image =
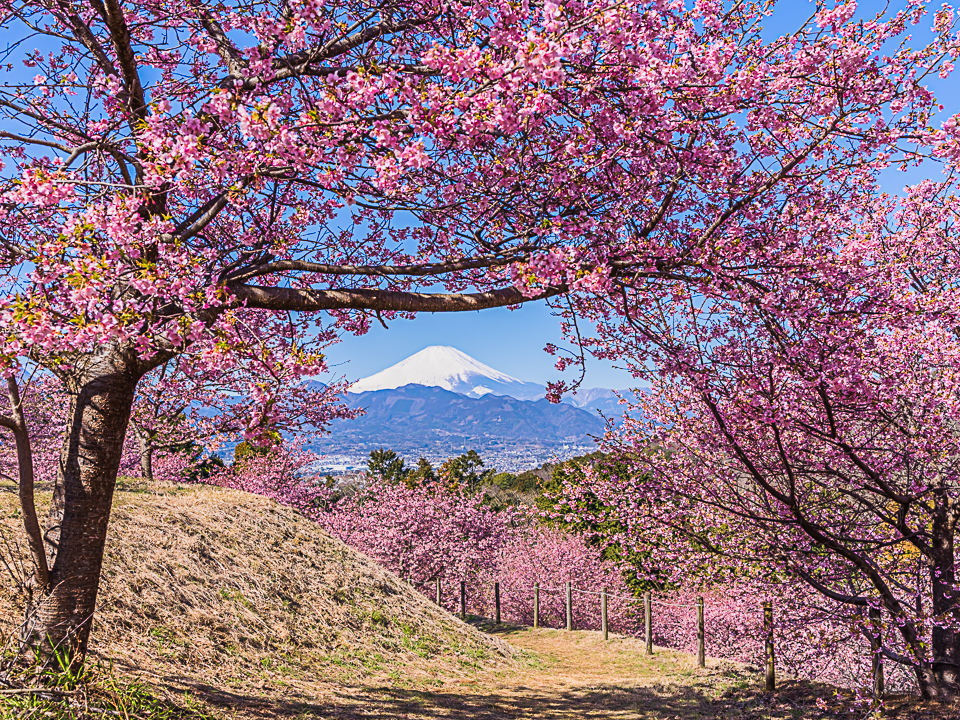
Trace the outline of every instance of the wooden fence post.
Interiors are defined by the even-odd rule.
[[[539,584],[535,582],[534,589],[533,616],[533,628],[540,628],[539,615]]]
[[[460,581],[460,612],[461,620],[466,621],[466,585],[465,581]]]
[[[698,644],[697,651],[697,657],[698,665],[701,669],[705,667],[705,637],[704,614],[704,601],[702,597],[697,597],[696,602],[697,630],[697,640]]]
[[[644,624],[645,632],[646,654],[653,655],[652,628],[652,599],[651,592],[648,591],[644,593]]]
[[[607,590],[604,586],[601,591],[601,629],[603,634],[603,638],[606,642],[608,639],[608,624],[607,601]]]
[[[441,581],[438,576],[435,583],[435,599],[437,606],[441,605]]]
[[[498,626],[501,622],[501,610],[500,591],[500,587],[499,582],[495,582],[494,585],[495,611],[495,622]]]
[[[572,631],[573,627],[572,606],[572,598],[571,583],[569,580],[566,584],[566,627],[567,631]]]
[[[879,608],[870,607],[869,611],[870,629],[869,627],[871,645],[872,659],[873,693],[876,700],[882,699],[885,691],[884,684],[884,677],[881,652],[882,642],[881,613]]]
[[[767,691],[774,691],[776,686],[775,669],[775,654],[773,636],[773,610],[772,601],[764,601],[763,606],[764,632],[765,638],[765,687]]]

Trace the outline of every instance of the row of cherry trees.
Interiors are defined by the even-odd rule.
[[[343,497],[334,485],[310,475],[306,465],[314,459],[308,454],[283,447],[212,473],[202,482],[260,494],[300,510],[332,535],[367,554],[432,598],[439,580],[442,606],[455,613],[459,608],[460,583],[465,582],[469,611],[493,616],[493,582],[501,583],[503,618],[531,624],[535,584],[541,586],[541,618],[544,625],[563,626],[565,596],[559,591],[567,581],[578,589],[596,592],[606,586],[612,595],[609,605],[611,627],[626,631],[635,629],[638,619],[620,566],[601,557],[601,549],[590,545],[584,537],[542,525],[537,511],[523,507],[493,509],[482,492],[446,478],[423,484],[408,484],[397,478],[370,476],[358,490]],[[600,628],[598,596],[582,602],[577,598],[575,618],[578,628]]]
[[[925,697],[951,697],[960,673],[960,590],[956,542],[960,512],[960,415],[957,226],[958,203],[952,179],[909,187],[906,198],[866,197],[856,212],[819,210],[816,222],[792,204],[784,208],[780,230],[787,242],[797,229],[822,242],[817,270],[785,268],[773,278],[756,277],[752,287],[735,287],[721,282],[675,285],[670,301],[635,310],[629,326],[598,304],[591,312],[600,332],[652,387],[630,400],[627,424],[606,439],[621,466],[618,472],[595,472],[563,489],[566,511],[584,514],[594,527],[607,527],[614,542],[639,552],[657,548],[647,559],[652,579],[680,585],[679,569],[713,568],[711,584],[744,577],[764,580],[773,594],[802,586],[833,611],[834,621],[864,635],[880,633],[884,658],[910,671]],[[870,607],[881,610],[884,626],[876,629],[867,622]],[[659,332],[636,331],[660,324]]]
[[[279,449],[214,473],[203,482],[260,494],[299,509],[333,535],[370,556],[433,599],[439,580],[443,607],[458,613],[460,584],[465,582],[468,612],[493,617],[493,583],[500,584],[502,616],[506,621],[532,624],[535,587],[539,589],[540,624],[548,628],[565,626],[565,583],[572,583],[575,628],[600,629],[600,589],[607,589],[609,626],[612,631],[640,636],[643,631],[643,604],[638,589],[653,591],[653,637],[656,645],[694,652],[697,647],[695,597],[704,597],[708,654],[759,666],[763,663],[764,632],[761,608],[764,601],[775,601],[775,636],[778,668],[789,675],[856,688],[869,688],[872,657],[864,613],[853,607],[844,613],[842,606],[799,583],[765,575],[691,556],[689,545],[661,538],[638,543],[643,559],[620,552],[618,560],[610,559],[607,544],[624,536],[590,531],[589,522],[598,516],[579,508],[574,516],[566,512],[574,493],[569,481],[586,477],[575,465],[560,468],[557,474],[569,480],[545,514],[527,507],[495,510],[485,503],[484,492],[440,481],[412,486],[395,477],[370,477],[358,492],[342,497],[333,486],[302,471],[313,458],[297,451]],[[887,687],[907,690],[913,685],[908,671],[887,668]],[[893,626],[880,630],[888,647],[902,646]],[[586,476],[614,466],[609,460],[598,460],[596,466],[586,465]],[[577,517],[576,523],[562,522],[563,517]],[[609,515],[600,527],[611,528]]]

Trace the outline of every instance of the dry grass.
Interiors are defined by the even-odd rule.
[[[400,665],[412,676],[456,673],[479,664],[512,665],[511,648],[501,640],[485,635],[440,609],[370,559],[329,536],[294,511],[263,498],[237,491],[210,487],[132,483],[118,491],[108,539],[98,613],[90,642],[95,657],[166,683],[203,689],[228,688],[246,693],[312,685],[319,674],[328,682],[386,677]],[[9,635],[18,616],[15,595],[8,590],[0,595],[0,616]],[[13,529],[20,528],[14,495],[0,492],[2,523]]]

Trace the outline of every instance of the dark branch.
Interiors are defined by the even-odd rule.
[[[517,289],[513,287],[478,293],[442,293],[434,294],[366,289],[346,290],[318,290],[240,285],[228,287],[238,301],[251,308],[292,311],[313,311],[343,309],[412,312],[459,312],[509,306],[556,296],[566,292],[566,288],[552,288],[534,297],[526,297]]]

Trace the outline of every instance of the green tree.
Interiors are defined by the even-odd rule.
[[[429,486],[437,483],[437,475],[435,470],[430,462],[425,457],[421,456],[418,461],[416,468],[408,471],[404,481],[409,488]]]
[[[541,477],[534,471],[529,470],[518,474],[506,472],[499,473],[493,476],[491,480],[493,484],[502,490],[515,493],[526,494],[536,492],[541,484]]]
[[[382,479],[393,484],[404,482],[410,471],[405,465],[404,459],[391,449],[380,448],[371,452],[368,461],[368,471],[371,475]]]
[[[656,576],[649,563],[650,551],[639,552],[621,545],[614,539],[621,536],[624,528],[618,515],[602,502],[587,487],[587,470],[602,476],[617,476],[631,471],[625,463],[614,461],[600,451],[578,457],[551,467],[550,479],[545,481],[535,504],[544,514],[543,523],[583,536],[600,550],[602,558],[619,564],[623,569],[624,579],[633,591],[637,593],[648,590],[662,590],[664,586],[660,581],[645,579]],[[568,522],[565,517],[575,518]]]
[[[496,473],[495,469],[483,470],[484,462],[481,457],[476,451],[471,449],[466,453],[447,460],[441,465],[440,474],[448,486],[452,488],[462,488],[472,492],[479,492],[486,485],[491,483],[493,477]]]

